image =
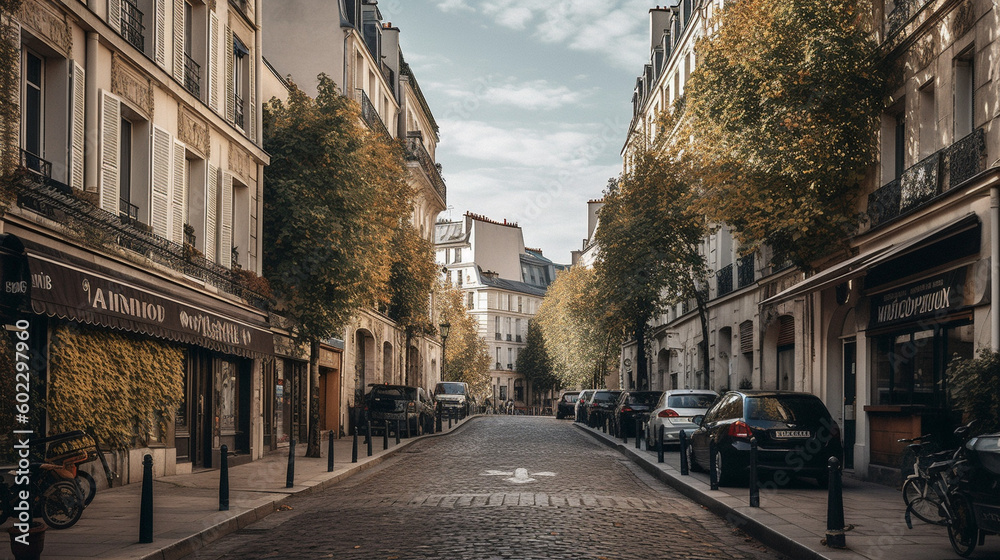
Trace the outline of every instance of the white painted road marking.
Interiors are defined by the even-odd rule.
[[[539,472],[529,475],[528,470],[524,468],[516,468],[513,472],[494,470],[488,470],[482,476],[507,476],[506,481],[517,484],[523,484],[537,481],[533,476],[540,476],[549,477],[556,476],[556,474],[551,472]]]

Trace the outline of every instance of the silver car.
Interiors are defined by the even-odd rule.
[[[664,426],[664,443],[674,444],[679,442],[679,432],[684,429],[688,435],[699,427],[690,420],[697,415],[704,415],[707,410],[718,397],[716,391],[685,389],[666,391],[662,396],[651,413],[646,427],[645,436],[647,448],[654,449],[657,441],[659,427]]]
[[[595,390],[583,390],[578,395],[574,409],[574,419],[576,422],[580,422],[584,421],[583,414],[583,409],[586,403],[592,394],[596,392]]]

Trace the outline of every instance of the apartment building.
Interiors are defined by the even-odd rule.
[[[282,3],[265,3],[263,16],[270,37],[282,38],[266,43],[266,56],[278,77],[291,76],[296,85],[309,95],[316,95],[317,75],[325,72],[337,85],[342,93],[360,104],[362,123],[375,133],[403,144],[409,181],[415,193],[411,223],[431,242],[437,215],[446,208],[446,186],[435,158],[439,129],[430,108],[410,67],[406,62],[400,44],[401,29],[385,20],[376,0],[290,0]],[[350,431],[355,423],[367,385],[375,383],[399,383],[432,389],[440,378],[441,342],[438,337],[422,336],[407,337],[393,320],[378,310],[361,310],[343,334],[342,367],[325,369],[320,381],[324,429],[336,428],[338,424]],[[334,353],[340,341],[330,341]]]
[[[491,359],[492,402],[512,401],[519,407],[542,405],[550,396],[533,391],[528,380],[516,370],[517,358],[527,345],[528,322],[538,311],[547,288],[555,279],[556,272],[564,268],[544,257],[541,249],[525,248],[522,229],[515,223],[501,222],[467,212],[461,221],[442,221],[437,224],[435,243],[438,263],[443,267],[444,281],[464,292],[467,311],[476,321],[479,335],[486,342]]]
[[[54,388],[77,382],[113,387],[127,409],[130,395],[145,390],[126,372],[113,370],[116,358],[144,348],[182,357],[172,368],[157,370],[156,377],[182,382],[183,395],[175,410],[155,410],[150,433],[136,433],[133,448],[116,457],[123,483],[138,480],[143,454],[152,453],[156,476],[217,465],[221,446],[228,446],[232,463],[260,457],[267,447],[264,420],[270,413],[255,396],[274,351],[267,297],[260,281],[260,225],[262,172],[269,159],[260,147],[259,79],[261,67],[261,0],[220,2],[196,0],[26,0],[16,18],[20,49],[20,152],[22,172],[15,185],[17,197],[0,222],[4,234],[23,245],[31,273],[32,348],[49,359],[39,372],[52,410],[69,393]],[[49,429],[63,418],[45,417]]]

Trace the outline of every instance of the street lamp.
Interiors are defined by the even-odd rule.
[[[443,373],[445,368],[446,358],[446,341],[449,335],[451,326],[449,322],[445,321],[439,325],[441,340],[442,338],[442,366],[441,368]]]

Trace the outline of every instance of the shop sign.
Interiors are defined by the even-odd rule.
[[[28,311],[31,291],[30,272],[26,255],[22,244],[18,238],[9,234],[0,234],[0,294],[0,324],[13,323],[24,313]]]
[[[944,317],[966,305],[967,296],[972,296],[966,285],[967,266],[942,274],[938,275],[883,293],[871,297],[870,329],[903,323],[929,321]]]

